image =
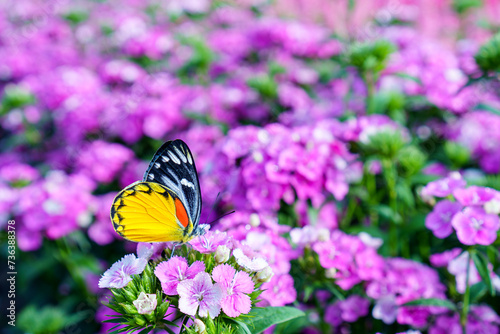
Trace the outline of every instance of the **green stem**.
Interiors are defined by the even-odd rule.
[[[366,85],[367,90],[366,107],[368,116],[369,115],[374,113],[375,109],[374,97],[375,91],[375,81],[374,74],[370,72],[366,73],[365,73],[362,77]]]
[[[389,198],[389,205],[394,215],[397,215],[398,213],[397,197],[396,186],[397,173],[391,159],[386,158],[382,160],[383,170],[384,177],[387,185]],[[390,219],[389,234],[389,247],[391,256],[397,256],[398,250],[398,234],[396,222],[396,216]]]
[[[463,305],[461,315],[461,323],[463,334],[466,334],[467,316],[468,316],[470,300],[470,288],[469,283],[470,269],[470,265],[471,251],[469,251],[467,262],[466,284],[466,288],[465,293],[463,299]]]

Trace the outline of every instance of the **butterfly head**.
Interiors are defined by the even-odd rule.
[[[199,224],[194,230],[192,233],[192,235],[193,237],[202,236],[207,233],[210,228],[210,225],[208,224]]]

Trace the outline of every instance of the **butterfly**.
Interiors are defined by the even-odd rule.
[[[136,182],[123,189],[114,199],[110,214],[114,229],[121,236],[128,240],[138,242],[170,242],[185,243],[197,236],[205,235],[211,225],[205,224],[199,224],[202,203],[198,177],[193,157],[187,145],[180,139],[165,142],[155,153],[141,181]]]

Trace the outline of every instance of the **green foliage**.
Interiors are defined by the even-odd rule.
[[[247,82],[248,86],[252,88],[258,92],[262,97],[273,99],[277,97],[277,83],[270,75],[266,74],[262,74],[249,79]]]
[[[378,132],[368,137],[368,142],[361,144],[367,154],[376,154],[384,157],[393,158],[405,144],[405,141],[401,133],[397,130],[387,129],[387,130]]]
[[[447,141],[444,146],[444,150],[446,155],[450,160],[455,167],[461,167],[465,165],[469,161],[470,157],[470,151],[465,147],[455,142]]]
[[[4,92],[3,97],[1,101],[1,106],[0,115],[3,115],[9,111],[13,109],[20,108],[35,102],[35,98],[29,90],[21,85],[9,84],[4,88]]]
[[[352,46],[347,55],[347,62],[352,66],[356,67],[361,74],[371,71],[375,73],[382,71],[385,67],[390,55],[396,50],[396,47],[388,41],[384,40],[378,40],[374,42],[358,43]]]
[[[483,281],[487,288],[490,295],[495,296],[496,291],[491,279],[490,275],[490,271],[488,267],[489,261],[487,257],[482,253],[478,251],[471,251],[471,257]]]
[[[452,5],[454,10],[459,14],[464,14],[471,9],[480,7],[484,4],[482,0],[453,0]]]
[[[420,171],[426,163],[427,157],[425,153],[421,149],[414,145],[410,145],[403,148],[399,151],[397,156],[399,164],[402,170],[401,174],[406,177],[410,177],[414,175]]]
[[[482,45],[477,53],[476,52],[475,59],[477,64],[483,72],[496,71],[496,72],[500,71],[500,32],[492,37],[489,41]]]
[[[408,302],[402,305],[405,306],[435,306],[444,307],[453,311],[457,311],[457,308],[455,304],[450,301],[445,299],[428,298],[426,299],[419,299]]]
[[[34,334],[45,334],[58,333],[65,328],[70,326],[80,321],[85,317],[84,313],[67,314],[62,308],[51,306],[46,306],[42,308],[37,308],[34,304],[27,307],[20,313],[16,323],[22,331]]]
[[[235,319],[230,319],[237,324],[237,329],[234,333],[241,334],[255,334],[263,332],[266,329],[274,325],[286,322],[296,318],[302,317],[305,315],[302,311],[292,307],[273,307],[259,308],[255,307],[248,315],[242,315]]]

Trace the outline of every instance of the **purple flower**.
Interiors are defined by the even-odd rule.
[[[99,288],[122,288],[126,286],[132,279],[131,275],[136,275],[142,273],[147,264],[147,260],[142,258],[137,258],[134,254],[130,254],[125,256],[120,260],[112,265],[110,269],[105,272],[99,281]]]
[[[177,287],[177,291],[180,297],[179,302],[179,308],[182,313],[193,316],[197,314],[201,317],[205,317],[210,316],[212,319],[219,315],[221,308],[221,301],[223,297],[223,293],[219,284],[213,284],[209,274],[205,272],[200,272],[192,279],[187,279],[179,283]]]
[[[230,317],[237,317],[241,314],[247,314],[251,308],[251,302],[250,298],[247,294],[253,292],[254,284],[251,278],[246,272],[240,271],[237,272],[232,266],[223,264],[214,268],[212,274],[213,280],[218,283],[222,289],[223,295],[221,303],[223,312]]]
[[[496,215],[487,214],[481,207],[466,207],[463,211],[456,214],[452,220],[452,225],[457,232],[457,236],[460,242],[466,245],[472,245],[476,244],[485,245],[490,245],[497,239],[497,232],[500,227],[500,221],[498,216]]]
[[[467,206],[479,205],[483,205],[492,200],[500,200],[500,192],[490,188],[475,186],[471,186],[465,189],[456,189],[453,191],[453,195],[462,205]]]
[[[357,295],[351,295],[346,299],[340,302],[341,315],[342,319],[346,322],[354,322],[360,317],[366,316],[368,313],[368,309],[370,304],[369,300]]]
[[[375,319],[380,319],[386,324],[392,324],[396,320],[398,311],[398,307],[393,296],[388,296],[378,300],[375,305],[373,309],[372,314]]]
[[[192,279],[199,273],[205,271],[205,265],[203,262],[197,261],[193,263],[189,267],[186,258],[175,256],[167,261],[164,261],[158,264],[155,270],[155,274],[161,282],[162,288],[165,294],[170,295],[177,295],[177,287],[179,283],[187,279]]]
[[[341,325],[343,320],[342,319],[341,314],[342,316],[342,311],[338,302],[328,306],[325,311],[324,318],[325,321],[335,327]]]
[[[456,189],[462,188],[466,186],[466,182],[458,172],[451,172],[448,177],[431,182],[426,185],[422,190],[422,196],[426,197],[431,196],[441,197],[445,197],[451,194]]]
[[[154,259],[159,256],[161,255],[162,251],[166,248],[167,244],[168,243],[152,243],[140,242],[138,243],[137,244],[137,256],[148,260],[152,258]]]
[[[426,217],[425,224],[426,227],[431,230],[436,237],[441,239],[445,238],[451,234],[453,230],[451,225],[451,221],[455,214],[462,209],[462,205],[456,202],[452,202],[448,200],[442,200],[436,205],[431,213]]]

